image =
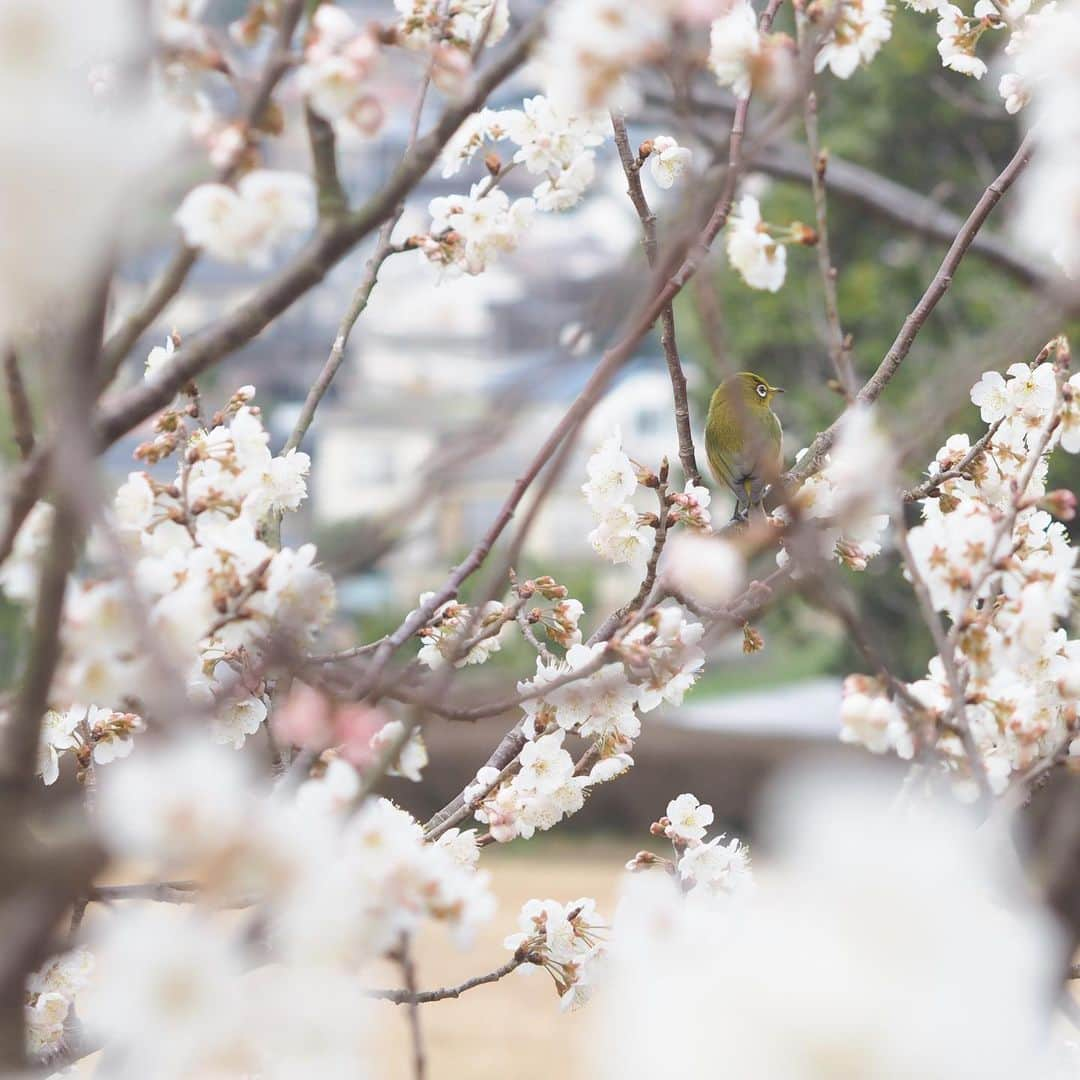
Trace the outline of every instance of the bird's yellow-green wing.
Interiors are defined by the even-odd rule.
[[[740,488],[733,460],[737,454],[741,436],[737,425],[733,420],[727,401],[724,386],[719,386],[711,398],[706,427],[706,450],[710,468],[717,481],[724,484],[739,498]]]

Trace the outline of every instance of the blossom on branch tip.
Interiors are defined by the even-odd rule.
[[[654,180],[662,189],[670,189],[689,166],[692,158],[692,153],[690,149],[679,145],[676,140],[668,136],[658,135],[652,141],[653,149],[649,159],[651,172]]]
[[[205,249],[213,256],[229,262],[242,262],[259,268],[269,266],[274,250],[292,236],[308,232],[313,228],[316,220],[315,190],[311,179],[303,174],[254,169],[240,180],[235,190],[222,184],[213,183],[200,185],[189,192],[174,216],[188,246]]]
[[[768,228],[762,220],[759,203],[752,195],[743,195],[729,219],[727,231],[726,250],[729,261],[749,287],[776,293],[783,284],[786,274],[786,246],[769,234]]]

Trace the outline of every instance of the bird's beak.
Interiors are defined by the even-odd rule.
[[[784,388],[772,387],[773,393],[785,393]]]

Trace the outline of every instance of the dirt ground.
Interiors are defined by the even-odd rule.
[[[459,998],[425,1005],[421,1011],[430,1080],[457,1080],[463,1078],[511,1077],[515,1080],[574,1080],[587,1074],[585,1049],[590,1027],[589,1009],[573,1013],[560,1012],[552,981],[539,969],[527,975],[515,972],[499,983],[478,987]],[[502,945],[503,938],[516,930],[516,916],[522,904],[530,898],[553,898],[563,902],[583,896],[593,896],[606,919],[611,916],[623,865],[634,853],[632,841],[595,841],[537,846],[530,851],[528,845],[483,853],[484,864],[491,870],[500,908],[471,951],[462,954],[443,932],[423,934],[417,945],[418,981],[423,989],[451,985],[504,963],[509,955]],[[408,1080],[412,1076],[407,1011],[404,1007],[377,1002],[372,1015],[374,1080]],[[399,985],[394,968],[385,969],[386,987]]]

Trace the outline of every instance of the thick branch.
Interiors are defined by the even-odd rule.
[[[332,125],[309,106],[305,106],[305,121],[307,130],[317,194],[319,214],[321,218],[336,218],[348,211],[348,199],[339,176],[335,133]]]
[[[850,349],[846,343],[840,320],[836,281],[837,273],[832,261],[829,239],[825,180],[827,159],[820,146],[817,97],[812,76],[804,104],[804,120],[810,163],[810,176],[817,234],[816,253],[823,286],[828,337],[828,351],[838,382],[849,400],[856,391],[856,378]],[[797,10],[796,23],[800,50],[808,48],[807,21],[805,14]]]

